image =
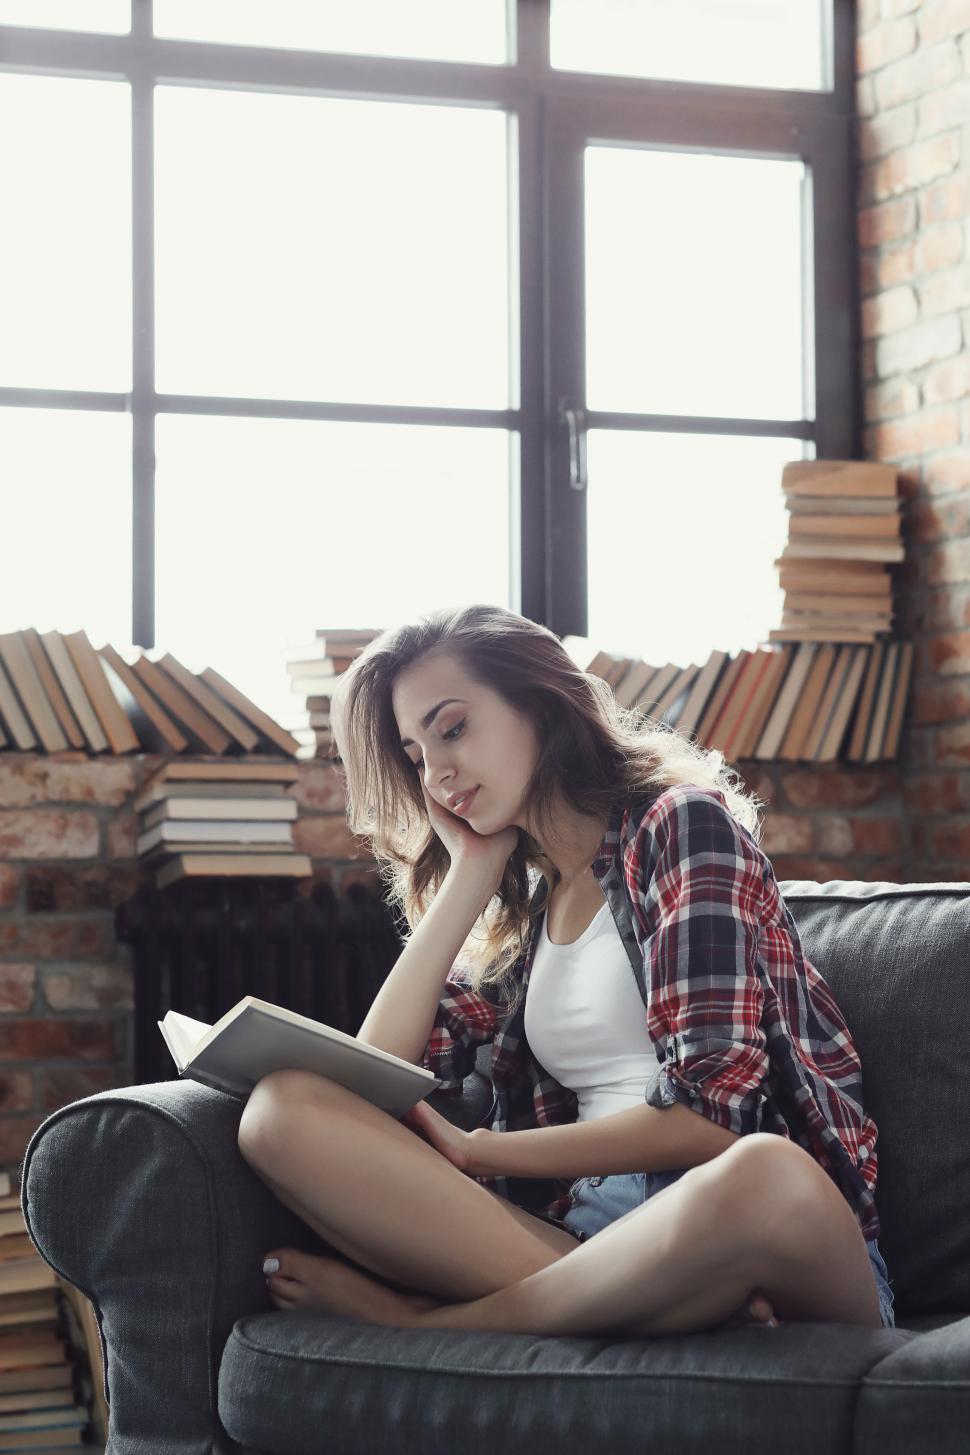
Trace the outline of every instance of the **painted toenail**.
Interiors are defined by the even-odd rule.
[[[262,1271],[266,1274],[272,1274],[278,1272],[280,1266],[278,1258],[267,1257],[263,1262]]]

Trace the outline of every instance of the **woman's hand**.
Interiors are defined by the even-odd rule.
[[[400,1118],[401,1122],[436,1149],[462,1172],[469,1176],[478,1176],[478,1167],[476,1159],[476,1133],[482,1129],[467,1132],[453,1125],[423,1100],[418,1102]]]
[[[431,826],[447,850],[453,866],[466,866],[487,877],[496,887],[500,884],[509,858],[517,846],[519,835],[518,827],[513,824],[492,834],[485,835],[477,833],[465,819],[444,807],[431,797],[422,777],[421,786]]]

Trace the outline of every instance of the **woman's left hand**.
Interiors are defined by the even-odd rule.
[[[480,1171],[476,1155],[480,1149],[483,1129],[477,1128],[471,1132],[467,1132],[451,1123],[423,1100],[418,1102],[400,1118],[401,1122],[421,1137],[443,1155],[462,1172],[469,1176],[478,1176]]]

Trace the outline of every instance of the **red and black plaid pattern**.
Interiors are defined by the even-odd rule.
[[[730,811],[722,792],[687,784],[638,796],[615,806],[593,869],[608,902],[643,1000],[646,1027],[659,1064],[645,1087],[645,1104],[662,1109],[678,1101],[741,1136],[763,1130],[788,1137],[803,1146],[835,1181],[856,1213],[865,1239],[878,1237],[876,1125],[863,1108],[860,1057],[824,978],[802,953],[797,927],[780,894],[770,861]],[[578,1100],[534,1059],[524,1033],[524,1001],[511,1015],[489,995],[473,992],[459,961],[448,974],[423,1064],[458,1094],[482,1044],[491,1044],[492,1128],[499,1132],[575,1122]],[[485,1186],[555,1222],[569,1207],[571,1179],[477,1178]],[[526,993],[548,887],[540,877],[530,908],[533,919],[516,970]]]

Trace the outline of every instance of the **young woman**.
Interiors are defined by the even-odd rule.
[[[501,607],[476,606],[433,614],[374,639],[340,680],[330,708],[351,830],[365,839],[413,932],[358,1030],[359,1039],[432,1070],[454,1096],[485,1046],[495,1095],[488,1125],[464,1132],[422,1100],[399,1121],[328,1079],[297,1071],[278,1071],[255,1086],[240,1123],[239,1149],[266,1184],[336,1251],[332,1258],[277,1248],[263,1266],[277,1307],[321,1306],[357,1319],[400,1326],[651,1336],[802,1319],[892,1326],[892,1294],[877,1242],[875,1124],[863,1108],[860,1057],[824,979],[802,953],[797,929],[758,842],[760,803],[738,785],[721,756],[617,703],[608,684],[578,668],[553,632]]]

